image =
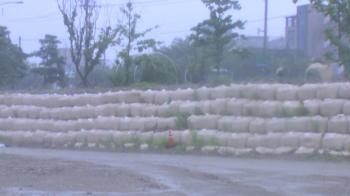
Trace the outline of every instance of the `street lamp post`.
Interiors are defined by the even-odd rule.
[[[0,3],[0,7],[1,5],[12,4],[23,4],[23,1],[17,1],[13,2],[6,2]]]

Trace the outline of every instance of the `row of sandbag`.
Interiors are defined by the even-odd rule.
[[[147,91],[141,91],[137,90],[101,93],[97,94],[81,94],[69,95],[47,94],[36,95],[26,94],[8,94],[0,95],[0,104],[9,106],[14,105],[40,106],[45,107],[66,107],[91,105],[95,106],[103,104],[116,103],[144,103],[160,105],[173,101],[180,100],[198,101],[222,98],[238,98],[285,101],[286,100],[300,100],[300,101],[312,99],[334,99],[339,98],[346,99],[350,99],[350,83],[331,83],[329,84],[305,84],[301,86],[285,84],[251,84],[243,85],[233,84],[230,86],[223,86],[212,88],[208,88],[204,87],[196,89],[179,89],[175,91],[166,91],[168,90],[156,91],[149,90]]]
[[[279,118],[242,117],[211,115],[196,116],[192,114],[188,119],[171,117],[170,118],[148,117],[126,117],[122,118],[118,117],[101,117],[94,119],[84,119],[64,121],[46,120],[41,119],[37,120],[31,119],[15,119],[11,118],[5,119],[0,119],[0,130],[9,131],[18,131],[22,130],[27,131],[45,130],[53,132],[61,132],[98,129],[105,130],[115,130],[126,131],[130,130],[141,131],[155,130],[162,131],[170,129],[184,129],[187,127],[191,129],[216,129],[223,131],[241,133],[251,133],[264,134],[267,132],[282,132],[291,131],[325,133],[323,132],[333,133],[349,133],[350,116],[339,115],[329,118],[319,116],[307,117]]]
[[[295,150],[301,147],[308,149],[315,150],[324,149],[322,150],[343,151],[350,152],[350,134],[340,134],[328,133],[324,134],[318,133],[300,133],[296,132],[280,133],[270,133],[263,135],[244,133],[232,133],[220,132],[216,130],[208,130],[192,131],[186,130],[184,131],[172,131],[171,133],[175,145],[182,143],[188,146],[197,145],[207,146],[207,145],[227,147],[238,149],[259,149],[263,148],[276,150],[285,147]],[[169,138],[168,132],[149,132],[131,131],[127,132],[95,130],[87,131],[83,130],[78,132],[67,132],[53,133],[45,131],[38,131],[34,132],[26,131],[22,131],[8,132],[0,131],[0,137],[5,144],[13,146],[30,145],[50,145],[59,147],[68,146],[74,146],[76,143],[85,144],[93,143],[108,146],[112,144],[119,145],[136,142],[141,143],[159,143]]]
[[[208,101],[173,101],[165,105],[153,105],[136,103],[132,104],[107,104],[96,106],[88,106],[55,108],[51,108],[31,106],[0,106],[0,118],[21,118],[42,119],[65,120],[70,120],[96,118],[100,116],[137,117],[143,117],[162,116],[166,114],[171,114],[186,113],[194,115],[213,114],[221,115],[244,116],[277,117],[281,117],[285,115],[292,116],[314,116],[318,115],[330,117],[340,114],[350,115],[350,101],[342,99],[327,99],[323,101],[319,100],[307,100],[303,102],[295,101],[259,101],[243,99],[219,99]],[[304,108],[306,112],[302,110]]]

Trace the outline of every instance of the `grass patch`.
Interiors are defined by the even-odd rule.
[[[222,77],[216,77],[215,79],[210,82],[210,86],[226,85],[229,85],[231,83],[231,79],[230,78]]]
[[[188,119],[190,115],[189,113],[179,113],[175,116],[176,118],[175,120],[176,128],[180,130],[187,129],[188,127]]]
[[[217,139],[214,137],[212,137],[209,141],[205,141],[201,138],[199,138],[197,132],[193,130],[190,130],[191,136],[191,145],[189,146],[195,146],[196,148],[200,148],[204,146],[216,146],[217,144]]]
[[[162,149],[162,150],[166,148],[168,143],[168,138],[164,137],[166,138],[152,139],[153,140],[149,143],[150,147],[150,148],[155,149]]]
[[[287,109],[283,108],[278,112],[276,116],[279,117],[283,118],[284,117],[297,117],[308,116],[309,114],[309,110],[305,107],[303,103],[301,103],[301,106],[296,109],[292,111],[288,111]]]
[[[141,82],[139,83],[135,83],[130,85],[131,88],[137,88],[144,89],[148,89],[160,86],[159,84],[145,82]]]
[[[211,105],[209,109],[209,114],[213,115],[216,114],[215,110]]]
[[[194,114],[197,115],[204,115],[204,114],[201,109],[197,106],[195,108]]]

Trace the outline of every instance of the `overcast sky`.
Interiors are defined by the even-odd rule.
[[[40,47],[39,40],[47,34],[57,35],[63,43],[60,47],[69,46],[68,35],[61,15],[58,9],[56,0],[23,0],[24,4],[11,4],[1,5],[1,3],[8,2],[14,2],[18,0],[0,0],[0,6],[3,10],[3,15],[1,15],[0,24],[8,27],[11,32],[11,38],[14,43],[18,43],[19,36],[22,36],[22,47],[25,52],[31,52],[36,50]],[[199,0],[134,0],[135,4],[135,8],[142,16],[140,23],[139,30],[154,26],[159,25],[159,29],[155,30],[147,36],[164,42],[168,46],[175,37],[185,37],[190,34],[190,29],[203,20],[208,18],[209,12],[203,3]],[[242,9],[238,11],[234,10],[230,12],[234,20],[239,19],[248,21],[242,34],[258,36],[258,28],[263,29],[264,25],[264,0],[241,0],[240,2]],[[296,5],[292,3],[292,0],[269,0],[268,23],[268,35],[272,38],[284,37],[285,17],[296,13]],[[119,7],[126,0],[102,0],[101,5],[111,4],[109,11],[113,11],[111,22],[116,21]],[[107,59],[114,59],[116,49],[110,48],[107,53]],[[106,17],[101,13],[101,27]],[[309,3],[308,0],[302,0],[298,5]],[[100,11],[106,11],[105,7]],[[260,33],[261,37],[264,34]]]

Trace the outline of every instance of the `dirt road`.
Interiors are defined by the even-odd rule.
[[[246,158],[233,158],[194,156],[121,153],[71,151],[65,150],[54,150],[11,148],[0,148],[0,195],[54,195],[58,196],[73,195],[131,195],[142,196],[179,195],[198,196],[207,195],[282,196],[341,196],[350,195],[350,161],[345,162],[303,161],[258,159]]]

